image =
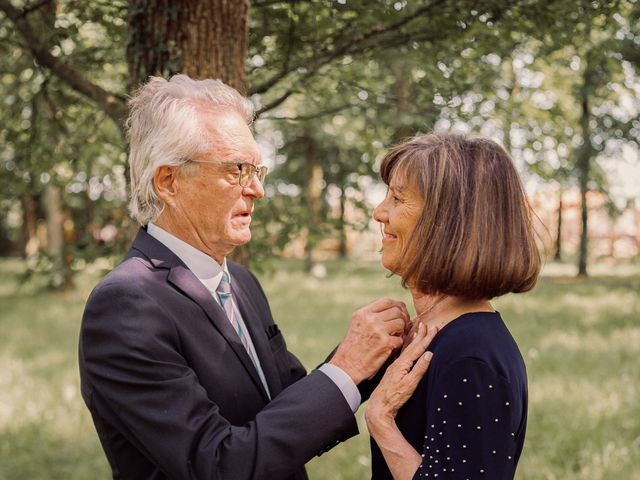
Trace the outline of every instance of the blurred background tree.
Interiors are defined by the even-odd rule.
[[[240,262],[287,251],[305,257],[308,270],[314,268],[321,243],[332,238],[336,256],[349,255],[349,232],[368,229],[371,204],[366,190],[377,182],[377,167],[385,148],[422,130],[453,129],[479,133],[498,139],[510,150],[525,180],[556,188],[555,258],[562,259],[563,192],[579,187],[582,221],[577,261],[579,275],[587,275],[589,192],[602,192],[622,213],[634,198],[622,198],[609,187],[607,171],[625,148],[637,153],[639,8],[636,0],[559,1],[456,0],[420,2],[392,1],[241,1],[211,0],[206,2],[130,0],[75,2],[68,0],[0,0],[0,89],[3,100],[0,169],[0,246],[3,255],[23,255],[34,269],[48,271],[52,287],[71,288],[74,273],[97,258],[124,252],[134,230],[126,214],[126,142],[122,134],[127,95],[150,75],[169,76],[180,71],[197,78],[218,77],[250,96],[257,108],[256,131],[272,169],[251,248],[240,251]]]

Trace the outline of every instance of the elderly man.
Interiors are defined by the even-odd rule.
[[[82,323],[79,355],[82,392],[116,479],[305,479],[304,463],[358,432],[354,416],[361,400],[357,385],[374,375],[395,348],[399,348],[408,315],[403,303],[388,299],[379,300],[355,312],[345,337],[330,361],[308,375],[298,360],[288,350],[259,283],[249,271],[225,259],[235,247],[251,240],[250,224],[255,201],[262,198],[266,168],[260,165],[260,154],[248,126],[253,114],[251,104],[231,88],[216,80],[195,81],[178,74],[169,81],[154,77],[132,97],[129,121],[131,188],[131,214],[142,226],[125,260],[99,283],[88,300]]]

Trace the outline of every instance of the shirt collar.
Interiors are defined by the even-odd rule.
[[[222,265],[218,264],[213,258],[180,239],[150,221],[147,228],[148,234],[155,238],[172,251],[196,276],[211,292],[215,292],[222,278],[223,272],[227,274],[231,283],[231,277],[228,270],[227,263],[225,258]]]

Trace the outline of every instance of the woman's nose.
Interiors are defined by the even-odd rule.
[[[374,208],[373,213],[373,218],[377,221],[381,223],[384,223],[386,219],[387,215],[386,216],[386,211],[383,206],[384,202],[381,202],[379,205]]]

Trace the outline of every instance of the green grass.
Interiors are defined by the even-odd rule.
[[[507,296],[495,302],[521,347],[529,373],[530,401],[528,435],[517,478],[556,480],[640,480],[640,268],[632,266],[596,266],[593,277],[582,281],[572,278],[569,266],[549,265],[538,287],[531,294]],[[87,272],[78,279],[79,290],[68,294],[41,292],[37,280],[18,288],[17,280],[24,267],[18,260],[2,260],[0,268],[0,480],[107,479],[111,475],[79,392],[76,357],[78,327],[85,299],[96,280],[96,272]],[[344,335],[353,310],[383,295],[410,300],[396,278],[387,278],[377,263],[328,263],[328,275],[320,280],[301,273],[299,262],[278,262],[273,273],[261,275],[276,321],[280,324],[289,346],[309,368],[319,364]],[[312,462],[307,466],[312,479],[368,479],[369,466],[368,437],[360,418],[362,434]]]

